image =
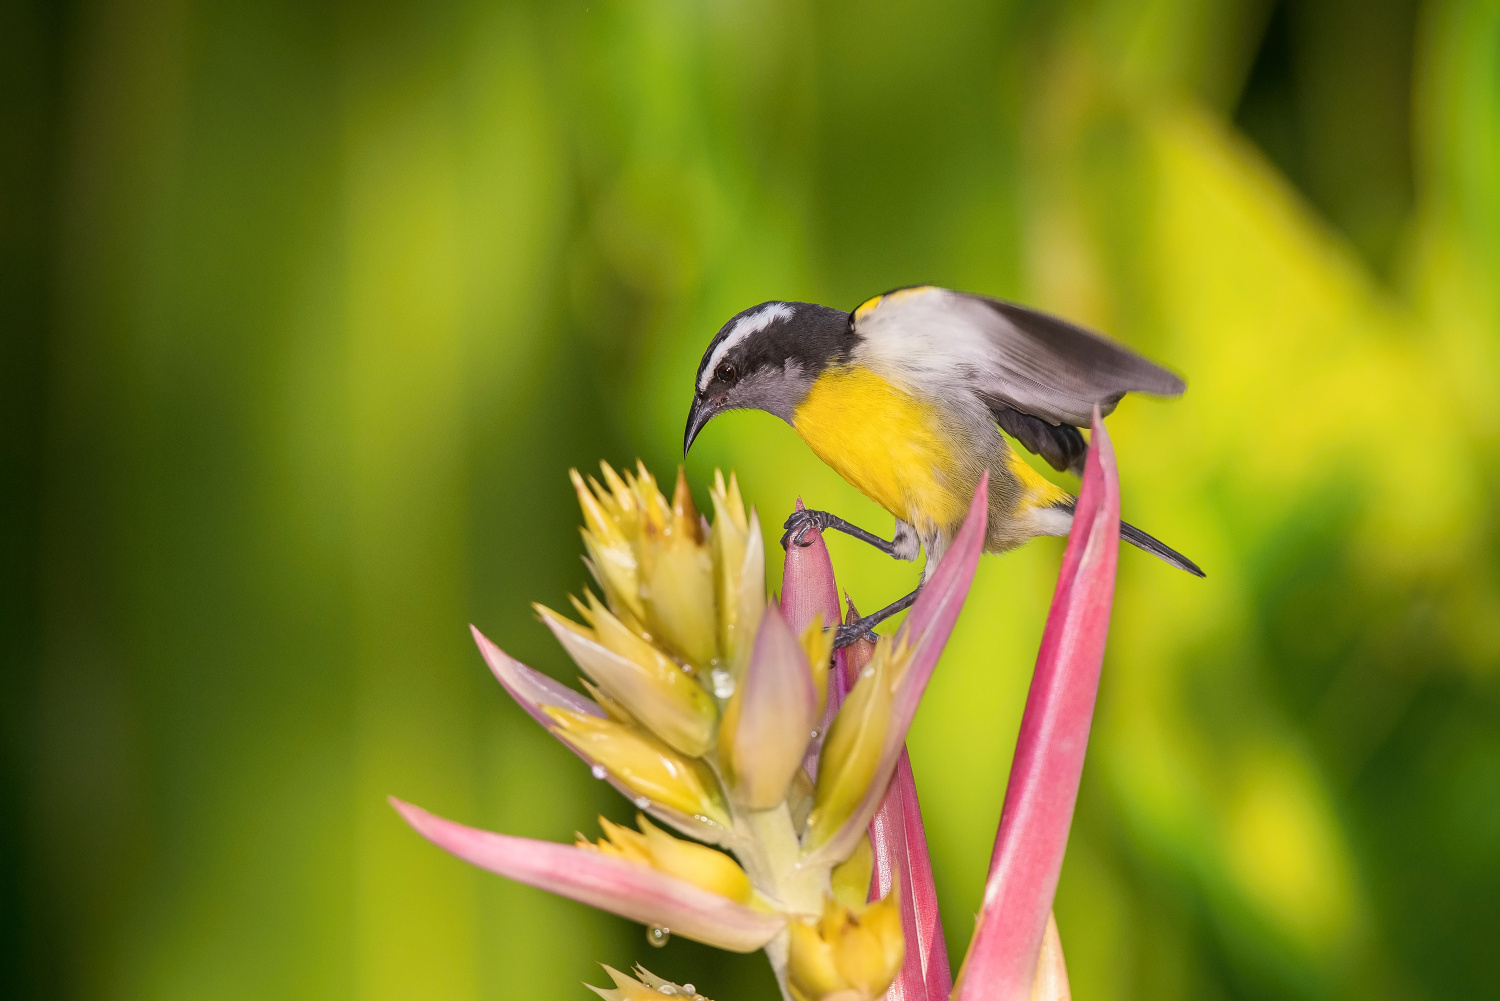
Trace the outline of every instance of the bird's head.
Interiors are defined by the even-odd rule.
[[[716,415],[731,409],[760,409],[791,423],[793,414],[822,370],[846,356],[856,340],[847,312],[815,304],[772,301],[746,309],[729,320],[710,342],[696,373],[693,398],[683,442],[685,455],[702,428]]]

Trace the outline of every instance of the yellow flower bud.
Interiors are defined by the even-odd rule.
[[[599,603],[592,593],[586,592],[587,604],[575,600],[575,605],[594,628],[590,630],[540,605],[534,606],[541,618],[581,668],[636,719],[673,748],[692,757],[702,756],[710,745],[717,708],[713,700],[691,675],[629,629]]]
[[[846,988],[836,966],[831,947],[820,935],[817,924],[795,919],[788,924],[788,963],[787,972],[788,986],[796,1001],[818,1001]]]
[[[645,866],[651,866],[651,858],[644,836],[621,825],[614,824],[601,816],[597,819],[605,836],[596,843],[589,841],[580,834],[575,835],[575,846],[596,851],[607,856]]]
[[[748,877],[740,866],[729,856],[712,848],[677,838],[650,823],[644,816],[638,815],[637,823],[642,833],[652,866],[658,870],[740,903],[749,903],[754,894]]]
[[[716,511],[710,538],[710,545],[713,567],[716,604],[719,612],[719,642],[721,651],[727,661],[733,661],[740,648],[736,611],[738,591],[738,575],[743,562],[747,538],[746,531],[738,527],[724,510],[719,494],[710,494]]]
[[[825,630],[821,613],[817,613],[801,635],[800,640],[808,659],[817,693],[817,713],[820,717],[826,704],[828,675],[831,664],[835,635],[833,630]]]
[[[867,793],[882,752],[893,698],[893,683],[906,659],[907,651],[895,649],[890,639],[881,637],[872,661],[862,669],[856,682],[831,725],[820,755],[813,811],[810,815],[804,845],[809,848],[817,847],[833,835],[858,806]]]
[[[675,534],[646,539],[646,568],[642,581],[647,627],[665,644],[697,668],[705,668],[717,658],[718,650],[714,597],[712,560],[708,550],[693,539]]]
[[[609,718],[631,727],[639,727],[640,723],[623,705],[616,701],[596,685],[586,678],[579,678],[580,683]]]
[[[827,897],[822,917],[815,922],[800,920],[789,922],[788,985],[796,1001],[824,1001],[835,998],[856,998],[867,1001],[882,996],[899,971],[904,957],[904,941],[897,898],[894,893],[879,902],[852,908]]]
[[[732,471],[729,477],[727,487],[721,470],[716,469],[714,475],[714,484],[710,492],[711,497],[714,503],[716,520],[720,517],[728,517],[741,533],[748,531],[748,521],[736,476]]]
[[[615,721],[548,705],[543,711],[553,720],[555,734],[586,757],[600,764],[634,792],[648,800],[690,816],[702,816],[726,828],[732,824],[723,805],[723,799],[712,773],[701,763],[680,755],[648,735]]]
[[[639,832],[613,823],[600,815],[598,821],[605,836],[596,843],[589,841],[580,834],[576,836],[576,846],[654,869],[739,903],[748,904],[754,895],[748,876],[732,858],[720,851],[675,837],[652,824],[643,815],[637,814]]]
[[[630,533],[626,533],[619,520],[619,505],[617,500],[606,501],[604,491],[592,492],[575,469],[569,472],[584,515],[585,525],[582,534],[588,555],[587,563],[611,605],[639,619],[645,614],[640,595],[638,556]]]
[[[821,922],[826,940],[831,940],[835,963],[848,986],[872,998],[883,994],[899,971],[904,957],[904,940],[897,894],[892,893],[857,912],[832,903],[825,911],[825,920]],[[840,915],[831,925],[827,918],[828,910],[836,910]]]
[[[832,869],[830,876],[832,894],[836,900],[850,908],[862,908],[868,901],[873,870],[873,851],[869,836],[862,837],[849,859]]]
[[[601,461],[601,471],[608,489],[608,496],[614,505],[613,509],[626,537],[633,539],[639,535],[640,505],[631,488],[607,462]],[[601,502],[605,499],[603,492],[600,492]]]
[[[758,519],[753,513],[747,518],[736,479],[732,473],[726,489],[721,472],[716,471],[714,489],[709,493],[716,513],[710,541],[713,563],[715,599],[718,611],[719,645],[726,665],[737,673],[747,657],[765,605],[765,557]]]
[[[705,541],[702,529],[702,519],[694,504],[686,478],[684,467],[679,466],[672,502],[672,516],[671,533],[685,539],[690,539],[697,545],[702,545]]]
[[[783,803],[795,774],[800,771],[805,751],[818,718],[817,695],[801,645],[777,610],[772,608],[763,613],[752,653],[726,709],[719,731],[718,762],[736,802],[754,810],[769,810]]]
[[[657,483],[642,461],[638,460],[634,478],[627,472],[627,479],[640,506],[641,516],[640,536],[643,540],[666,535],[671,519],[671,510]]]

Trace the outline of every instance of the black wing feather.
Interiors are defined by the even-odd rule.
[[[1003,405],[991,405],[991,412],[1001,428],[1033,453],[1042,456],[1055,470],[1081,472],[1087,449],[1087,443],[1078,429],[1068,424],[1053,425],[1038,418]]]

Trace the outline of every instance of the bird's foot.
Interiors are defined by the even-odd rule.
[[[866,618],[859,618],[835,628],[834,649],[842,649],[862,640],[875,641],[874,627],[879,621],[871,621],[872,617]]]
[[[920,587],[904,597],[866,616],[855,618],[848,623],[835,627],[835,648],[846,647],[862,639],[875,640],[874,628],[892,616],[910,607],[915,601],[920,591]]]
[[[814,538],[807,533],[809,529],[820,534],[838,520],[827,512],[804,509],[800,509],[793,512],[784,523],[785,532],[781,538],[781,544],[784,549],[793,544],[804,548],[813,544]]]

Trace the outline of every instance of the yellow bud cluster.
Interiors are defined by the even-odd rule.
[[[815,921],[797,920],[788,924],[789,942],[787,974],[788,986],[796,1001],[870,1001],[883,995],[900,970],[905,951],[898,901],[894,892],[879,902],[853,907],[827,896],[822,917]]]
[[[739,903],[749,903],[754,895],[747,875],[732,858],[720,851],[675,837],[652,824],[643,815],[637,814],[638,831],[611,822],[601,816],[599,822],[605,836],[596,843],[590,842],[580,834],[577,841],[578,846],[652,868]]]
[[[603,591],[606,605],[618,620],[644,640],[659,645],[693,672],[705,669],[720,659],[721,612],[717,605],[713,535],[745,536],[744,513],[736,491],[732,508],[717,516],[714,533],[709,532],[696,508],[681,469],[670,503],[643,464],[621,476],[606,464],[601,464],[604,485],[591,477],[586,480],[575,470],[570,473],[584,516],[583,536],[590,568]],[[755,584],[763,599],[764,584],[763,579]]]
[[[717,473],[711,493],[715,521],[711,528],[698,512],[681,469],[669,501],[647,469],[640,464],[621,473],[601,463],[601,480],[570,472],[582,511],[586,560],[603,596],[587,591],[573,602],[581,623],[539,604],[535,610],[586,675],[585,686],[608,716],[603,720],[582,714],[552,713],[559,735],[653,803],[727,824],[719,783],[703,759],[713,754],[724,692],[747,658],[766,603],[764,547],[756,514],[747,513],[736,479]]]

